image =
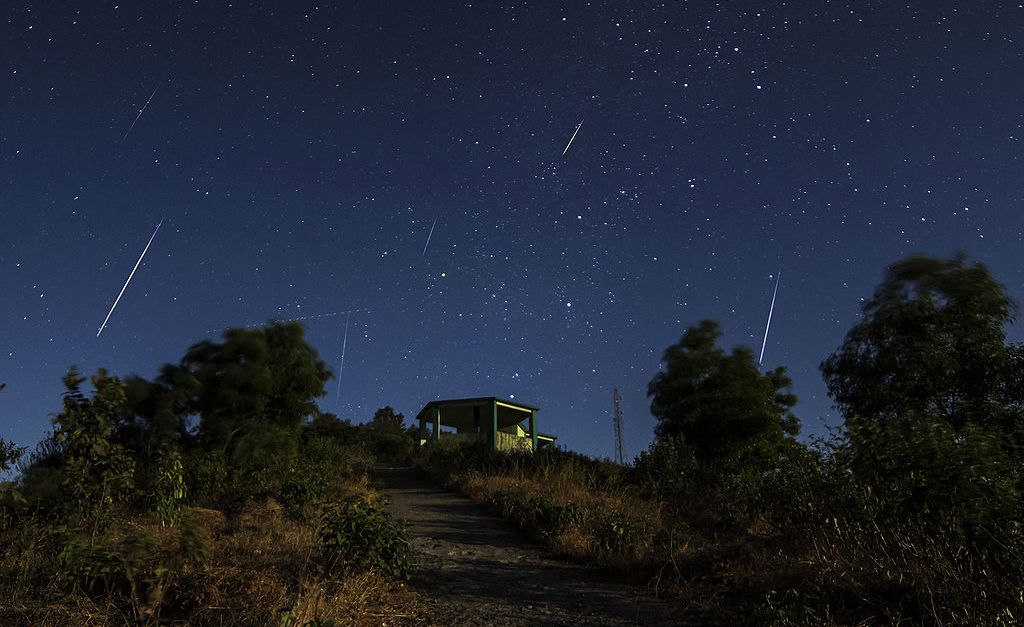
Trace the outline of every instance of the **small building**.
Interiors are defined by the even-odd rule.
[[[537,429],[537,418],[538,408],[509,400],[491,397],[461,399],[437,400],[427,403],[417,416],[421,445],[440,440],[456,440],[466,442],[488,442],[493,450],[507,451],[518,450],[536,451],[538,447],[553,445],[556,436],[540,433]]]

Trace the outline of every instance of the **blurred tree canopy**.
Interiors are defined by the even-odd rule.
[[[275,431],[296,434],[305,418],[317,413],[315,399],[325,394],[324,384],[331,376],[325,364],[304,337],[302,324],[274,322],[263,328],[227,330],[223,343],[205,341],[192,346],[177,366],[164,368],[161,379],[166,388],[179,391],[188,412],[200,416],[199,437],[207,448],[216,447],[229,451],[238,438],[257,438]]]
[[[850,330],[840,348],[820,365],[827,387],[845,421],[850,468],[888,504],[881,515],[904,519],[910,516],[929,523],[935,529],[963,531],[972,545],[998,548],[1019,519],[1021,474],[1020,455],[1024,393],[1024,348],[1006,343],[1004,326],[1015,318],[1017,306],[982,263],[967,264],[965,255],[958,254],[948,260],[915,255],[890,265],[874,296],[863,305],[863,319]]]
[[[670,441],[680,436],[699,462],[705,463],[750,455],[774,457],[788,436],[795,436],[799,430],[799,421],[790,411],[798,399],[788,391],[791,382],[783,367],[765,373],[761,373],[751,350],[746,347],[736,347],[728,354],[716,344],[722,333],[717,322],[706,320],[687,328],[679,342],[667,348],[663,356],[664,370],[656,375],[648,386],[648,395],[652,398],[651,411],[657,420],[656,435],[659,441]]]
[[[968,265],[962,252],[947,260],[915,255],[890,265],[882,283],[862,308],[864,318],[849,331],[842,346],[820,365],[831,396],[852,429],[866,423],[904,421],[911,416],[948,423],[956,432],[963,432],[968,425],[999,426],[1007,432],[1019,432],[1024,385],[1024,351],[1019,347],[1006,345],[1004,326],[1016,317],[1017,306],[981,262]]]

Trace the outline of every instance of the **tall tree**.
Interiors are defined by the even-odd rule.
[[[705,320],[687,329],[679,342],[667,348],[663,356],[664,368],[649,384],[648,395],[652,397],[651,412],[657,418],[656,435],[662,442],[681,435],[698,460],[706,463],[753,454],[773,456],[787,435],[794,436],[799,430],[799,421],[790,411],[797,399],[788,391],[791,382],[783,367],[762,374],[751,349],[737,346],[729,354],[716,345],[722,333],[717,322]]]
[[[840,348],[820,365],[830,394],[846,420],[850,468],[873,487],[873,494],[887,502],[883,514],[905,520],[908,516],[927,521],[945,533],[960,527],[972,544],[998,548],[1019,518],[1021,419],[1024,400],[1024,348],[1006,344],[1004,326],[1015,318],[1017,306],[982,263],[969,264],[962,253],[947,260],[916,255],[890,265],[874,296],[863,305],[863,319],[850,330]]]
[[[968,264],[962,252],[947,260],[915,255],[891,265],[873,297],[863,304],[863,319],[849,331],[842,346],[820,365],[830,394],[852,428],[859,423],[892,422],[913,417],[942,420],[959,432],[969,424],[1009,426],[1017,420],[1013,406],[1020,406],[1020,399],[1010,402],[1022,380],[1020,350],[1006,347],[1004,325],[1014,320],[1018,307],[982,263]]]

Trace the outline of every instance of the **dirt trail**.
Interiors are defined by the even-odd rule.
[[[417,478],[411,470],[386,468],[375,472],[391,502],[390,509],[394,515],[407,521],[417,564],[411,583],[428,600],[430,625],[495,625],[518,626],[553,625],[682,625],[686,622],[668,606],[648,597],[639,589],[613,581],[596,569],[552,558],[508,523],[491,515],[483,508],[460,495],[448,492]]]

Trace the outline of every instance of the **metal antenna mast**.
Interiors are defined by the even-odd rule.
[[[616,387],[613,392],[614,418],[615,444],[615,450],[616,462],[621,465],[624,465],[623,440],[623,436],[622,432],[623,426],[623,420],[621,408],[621,395]]]

